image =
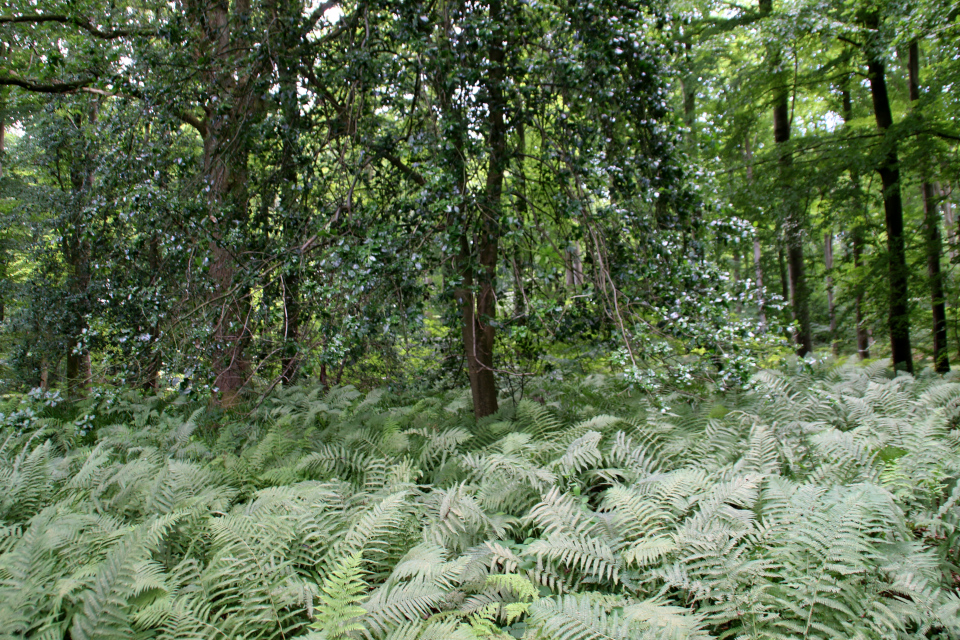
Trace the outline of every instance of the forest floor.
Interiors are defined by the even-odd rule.
[[[894,377],[880,365],[825,368],[801,373],[761,371],[746,389],[694,402],[681,396],[652,397],[633,392],[616,378],[596,375],[561,383],[539,380],[527,400],[504,400],[498,414],[476,422],[464,390],[417,395],[301,387],[277,391],[247,411],[219,415],[181,399],[112,394],[69,407],[27,395],[0,406],[0,638],[383,638],[394,640],[521,637],[578,640],[609,638],[960,638],[960,383],[932,375]]]

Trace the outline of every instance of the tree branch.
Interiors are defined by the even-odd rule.
[[[420,173],[405,163],[398,157],[386,151],[383,151],[378,154],[385,159],[402,172],[407,177],[421,187],[426,186],[427,182]]]
[[[30,92],[54,94],[60,94],[71,93],[86,87],[94,82],[97,78],[91,77],[68,82],[63,82],[55,81],[47,83],[34,81],[25,79],[12,72],[8,72],[6,76],[0,75],[0,86],[18,86]]]
[[[127,36],[148,35],[156,35],[156,30],[140,29],[117,29],[106,31],[100,29],[87,20],[59,14],[24,14],[12,16],[0,16],[0,24],[39,24],[52,22],[67,25],[73,25],[88,32],[92,36],[102,39],[109,40]]]

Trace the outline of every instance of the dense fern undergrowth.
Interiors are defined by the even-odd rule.
[[[84,434],[84,420],[60,421],[39,409],[6,416],[0,447],[0,636],[15,638],[362,638],[410,640],[524,637],[563,640],[662,638],[960,638],[960,431],[960,384],[932,376],[891,376],[884,368],[847,366],[793,375],[761,371],[749,391],[694,403],[679,397],[644,399],[599,376],[538,387],[534,398],[505,403],[499,414],[476,424],[460,391],[415,398],[349,389],[287,389],[270,396],[249,414],[222,419],[214,429],[205,411],[155,398],[122,397],[96,406],[100,428]]]

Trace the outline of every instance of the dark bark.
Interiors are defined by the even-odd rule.
[[[783,72],[780,68],[782,61],[781,53],[774,43],[767,51],[767,63],[774,74],[773,101],[773,115],[774,137],[777,148],[780,190],[783,194],[782,220],[787,257],[787,270],[789,277],[790,300],[793,318],[797,325],[796,342],[796,353],[802,357],[812,351],[812,334],[809,313],[809,295],[806,277],[803,247],[803,211],[795,192],[793,172],[793,156],[788,147],[791,135],[791,126],[789,106],[789,89]],[[769,15],[773,10],[772,0],[759,0],[758,8],[761,15]]]
[[[283,35],[284,45],[279,55],[278,64],[280,79],[280,101],[283,114],[284,128],[278,178],[280,182],[280,213],[283,217],[282,224],[285,246],[291,251],[300,246],[305,223],[299,200],[297,163],[300,125],[300,112],[296,72],[299,64],[297,47],[299,31],[289,27]],[[300,352],[302,309],[300,278],[300,266],[298,262],[284,269],[281,278],[283,310],[281,369],[281,379],[284,386],[296,383],[301,361]],[[287,16],[299,15],[302,11],[302,5],[295,1],[289,3],[284,12]]]
[[[216,392],[210,400],[227,408],[236,404],[250,375],[250,364],[245,352],[253,334],[249,321],[248,283],[243,282],[241,263],[248,223],[248,179],[247,164],[250,151],[249,132],[262,113],[264,60],[250,61],[242,58],[250,48],[245,36],[250,14],[249,2],[245,0],[230,4],[222,0],[184,0],[185,11],[198,35],[197,54],[210,61],[202,70],[201,77],[212,98],[204,119],[196,126],[204,140],[202,172],[211,221],[215,224],[208,247],[210,266],[208,276],[212,284],[210,303],[217,311],[212,323],[210,360]],[[242,66],[246,72],[239,76],[235,71]]]
[[[885,66],[879,56],[871,55],[868,61],[868,70],[875,117],[878,129],[885,138],[886,153],[878,170],[882,181],[887,239],[889,275],[889,301],[888,324],[894,369],[914,372],[910,333],[908,277],[905,247],[903,212],[900,188],[900,175],[896,141],[887,135],[893,124],[893,120],[885,78]]]
[[[793,156],[788,147],[791,134],[788,91],[784,83],[778,82],[774,95],[774,137],[778,150],[779,181],[784,197],[784,237],[786,246],[790,291],[790,300],[794,320],[797,324],[796,343],[796,353],[802,357],[812,351],[812,334],[809,313],[809,295],[805,269],[803,242],[804,231],[803,224],[803,212],[794,189],[793,166]]]
[[[89,310],[88,291],[91,277],[90,264],[91,247],[83,217],[84,203],[90,196],[94,184],[95,172],[93,148],[89,147],[79,157],[75,157],[70,168],[71,192],[71,218],[63,238],[63,254],[69,269],[68,284],[70,317],[67,335],[66,377],[68,398],[74,399],[84,397],[92,381],[92,365],[89,352],[83,343],[88,328],[86,315]],[[92,99],[87,118],[90,124],[96,123],[99,113],[99,99]],[[82,124],[83,116],[81,116],[78,124]]]
[[[934,369],[939,373],[947,373],[950,369],[947,336],[947,323],[943,277],[941,271],[942,242],[940,227],[940,215],[931,184],[927,175],[928,166],[925,161],[921,166],[923,177],[921,187],[924,215],[924,236],[928,278],[930,287],[933,343],[933,353]],[[909,75],[909,92],[911,102],[917,103],[920,98],[919,73],[919,46],[916,40],[910,44],[908,61]]]
[[[503,37],[501,33],[503,16],[501,0],[492,0],[489,5],[489,19],[493,29],[488,48],[489,69],[485,81],[488,97],[488,135],[487,144],[489,156],[485,188],[480,213],[481,218],[477,244],[479,278],[473,336],[473,357],[468,358],[468,363],[476,368],[473,395],[475,416],[479,418],[495,413],[498,409],[497,397],[498,393],[494,372],[493,354],[495,339],[496,299],[496,274],[499,248],[501,205],[505,169],[508,158],[506,141],[505,102],[502,86],[505,74]]]

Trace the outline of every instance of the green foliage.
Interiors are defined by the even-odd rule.
[[[498,414],[475,424],[459,391],[417,398],[388,393],[292,388],[268,397],[252,412],[209,433],[200,427],[207,418],[190,406],[120,397],[93,409],[115,421],[95,431],[93,446],[62,435],[72,424],[33,421],[3,428],[0,458],[0,615],[3,637],[282,638],[286,637],[399,639],[524,637],[557,640],[608,638],[951,638],[959,635],[960,449],[955,407],[960,384],[934,377],[889,376],[880,366],[846,367],[787,374],[765,371],[755,376],[748,392],[696,403],[665,396],[656,408],[612,379],[529,383],[546,403],[505,401]]]

